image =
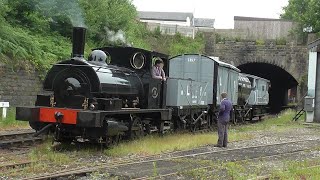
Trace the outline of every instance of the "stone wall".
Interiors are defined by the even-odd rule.
[[[213,44],[213,48],[206,47],[206,50],[212,50],[205,53],[211,56],[217,56],[223,61],[237,66],[248,63],[265,63],[275,65],[283,69],[289,73],[298,81],[304,75],[307,70],[308,56],[308,51],[306,46],[301,46],[290,43],[286,45],[276,45],[275,41],[270,40],[265,42],[265,44],[261,45],[257,45],[255,41],[238,42],[232,41],[227,41],[224,43],[217,44]]]
[[[42,84],[40,79],[37,73],[33,70],[28,71],[20,69],[18,70],[10,68],[0,64],[0,102],[9,102],[11,106],[23,106],[34,105],[36,99],[36,95],[42,90]]]
[[[294,22],[286,20],[280,19],[257,18],[251,17],[243,17],[235,16],[234,19],[234,29],[237,30],[241,30],[245,31],[247,35],[247,39],[273,39],[284,38],[288,38],[290,34],[290,31],[296,26]]]
[[[232,64],[237,67],[248,64],[258,64],[255,66],[251,66],[251,68],[261,68],[261,64],[270,64],[283,69],[278,72],[286,72],[292,76],[297,83],[300,83],[302,77],[307,73],[308,69],[308,51],[306,46],[302,46],[291,43],[284,45],[276,45],[276,40],[268,40],[263,45],[259,45],[254,41],[247,41],[243,42],[227,41],[226,42],[217,44],[213,43],[206,43],[206,54],[213,56],[219,57],[221,61]],[[296,99],[300,99],[304,95],[303,88],[299,86]],[[287,80],[283,79],[284,83]],[[270,73],[274,73],[271,70]],[[210,42],[213,40],[209,40]]]

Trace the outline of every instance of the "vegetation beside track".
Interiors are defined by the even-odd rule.
[[[105,151],[107,155],[112,156],[124,156],[132,154],[147,155],[159,154],[165,152],[170,152],[180,150],[186,150],[203,146],[215,144],[217,143],[217,132],[207,132],[209,133],[197,134],[188,134],[190,133],[181,134],[167,135],[163,137],[155,136],[148,136],[144,138],[128,142],[124,142]],[[276,117],[270,119],[266,119],[260,122],[254,123],[253,124],[249,123],[244,125],[230,125],[229,130],[229,142],[244,140],[248,140],[254,138],[253,132],[258,131],[284,131],[287,129],[297,128],[302,127],[302,123],[298,121],[299,122],[292,122],[292,118],[295,114],[295,112],[291,110],[288,110],[283,112]]]
[[[15,114],[15,108],[11,107],[12,108],[8,108],[7,115],[6,119],[2,118],[2,109],[0,109],[0,130],[6,130],[23,129],[29,129],[29,123],[25,121],[16,121]]]
[[[73,168],[95,166],[105,162],[122,161],[127,161],[131,159],[142,159],[151,155],[183,150],[188,150],[202,147],[206,145],[211,145],[216,143],[217,139],[217,132],[207,132],[209,133],[183,134],[173,134],[162,136],[149,136],[133,141],[120,143],[119,145],[104,150],[100,146],[87,144],[71,144],[73,145],[57,144],[52,147],[52,138],[42,144],[35,147],[26,155],[24,159],[32,162],[24,167],[5,171],[5,176],[14,177],[18,177],[33,176],[44,172],[53,173],[59,170],[63,170]],[[242,143],[249,143],[256,138],[260,134],[274,134],[274,136],[295,132],[294,129],[303,128],[302,122],[292,122],[291,120],[294,115],[294,111],[286,111],[278,116],[270,119],[265,119],[264,121],[252,124],[250,123],[243,125],[231,125],[230,130],[230,142],[246,140]],[[198,162],[194,161],[189,163],[200,164],[210,166],[206,169],[195,169],[191,171],[178,172],[184,176],[199,178],[209,177],[210,173],[210,167],[219,167],[223,169],[229,177],[239,178],[245,170],[238,167],[245,167],[237,162],[230,162],[226,163],[220,162],[204,161]],[[270,175],[277,177],[281,176],[286,177],[289,175],[285,173],[281,174],[277,171],[273,171]],[[93,173],[91,177],[100,176],[107,177],[107,172],[97,173]],[[255,175],[261,175],[259,167],[254,167]],[[312,167],[311,170],[305,170],[307,174],[312,171]],[[296,169],[297,174],[302,169]],[[245,176],[250,178],[254,176]],[[317,149],[312,150],[316,151]]]

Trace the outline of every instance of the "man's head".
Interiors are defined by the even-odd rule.
[[[227,94],[228,93],[225,92],[221,93],[221,95],[222,99],[227,98]]]
[[[164,64],[162,60],[161,59],[157,59],[155,62],[155,66],[162,68],[163,68]]]

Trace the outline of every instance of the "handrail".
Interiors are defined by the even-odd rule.
[[[302,102],[307,95],[308,94],[308,90],[301,99],[297,102],[297,106]]]

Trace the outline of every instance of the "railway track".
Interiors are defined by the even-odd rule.
[[[274,155],[269,155],[257,157],[251,158],[247,158],[244,160],[234,160],[229,162],[253,161],[256,161],[254,160],[260,161],[265,160],[269,158],[279,158],[286,157],[292,155],[296,155],[300,153],[305,151],[307,149],[303,149],[301,150],[296,150],[292,152],[282,153],[281,153]],[[173,172],[171,173],[161,174],[161,175],[153,177],[146,176],[144,177],[133,178],[130,180],[139,180],[156,179],[167,178],[171,177],[175,177],[181,173],[182,172]],[[204,170],[212,168],[214,168],[214,166],[212,165],[207,165],[209,166],[205,166],[198,168],[192,169],[195,170]],[[262,180],[268,179],[272,176],[271,175],[268,175],[264,176],[260,176],[256,178]],[[316,165],[318,166],[307,167],[309,168],[316,167],[320,167],[320,165]]]
[[[16,145],[28,145],[32,144],[36,142],[42,141],[44,138],[40,136],[38,137],[33,137],[33,134],[36,132],[32,130],[26,130],[24,131],[20,131],[4,132],[0,133],[0,148],[5,148]]]
[[[0,171],[2,171],[2,172],[8,169],[12,169],[17,168],[25,167],[32,164],[33,163],[35,162],[30,160],[29,160],[25,160],[27,161],[17,162],[8,163],[0,165]]]
[[[213,151],[203,151],[194,153],[190,152],[186,154],[180,154],[181,152],[174,154],[168,155],[161,158],[151,158],[140,161],[134,160],[135,159],[124,161],[117,161],[110,163],[102,163],[95,166],[89,167],[80,167],[72,169],[68,169],[61,171],[49,174],[45,174],[37,176],[24,178],[30,180],[55,179],[65,177],[76,176],[85,176],[88,174],[99,171],[102,171],[121,176],[122,175],[116,172],[130,172],[130,168],[136,168],[139,166],[148,167],[152,167],[152,164],[155,163],[159,164],[167,162],[174,160],[186,158],[200,158],[200,159],[209,155],[209,157],[222,157],[222,155],[226,155],[231,156],[238,154],[239,155],[239,152],[247,152],[249,156],[245,158],[240,156],[231,161],[251,160],[274,157],[279,156],[287,156],[291,154],[298,153],[306,150],[309,148],[297,148],[297,145],[302,145],[308,143],[318,145],[320,144],[320,142],[317,138],[316,140],[308,140],[294,141],[274,144],[254,146],[242,148],[225,149],[221,149]],[[289,145],[296,148],[282,153],[272,150],[264,152],[260,151],[263,149],[273,149],[282,148]],[[178,173],[172,168],[170,173],[161,173],[159,177],[171,176]],[[133,177],[139,179],[147,179],[151,176],[138,176]],[[213,166],[204,166],[203,168],[208,168]]]

